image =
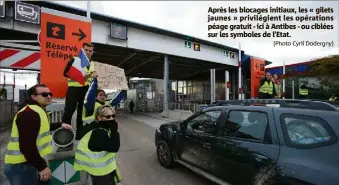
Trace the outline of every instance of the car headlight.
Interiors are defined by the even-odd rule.
[[[160,129],[161,125],[157,127],[156,130],[157,132],[161,132]]]

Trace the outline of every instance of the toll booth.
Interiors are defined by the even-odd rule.
[[[127,93],[127,99],[125,102],[125,106],[129,111],[129,109],[128,105],[132,98],[135,104],[134,111],[135,112],[147,112],[147,89],[144,87],[136,87],[138,88],[128,90]]]

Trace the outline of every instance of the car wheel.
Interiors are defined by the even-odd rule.
[[[172,152],[169,146],[166,142],[167,141],[162,140],[157,143],[157,156],[158,160],[162,167],[169,168],[173,167],[174,163]]]

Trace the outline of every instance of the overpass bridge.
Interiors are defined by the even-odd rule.
[[[92,42],[95,46],[95,52],[92,59],[97,62],[109,64],[123,68],[127,77],[139,77],[164,79],[164,92],[168,92],[169,80],[203,80],[210,79],[211,89],[215,86],[215,81],[221,81],[225,82],[225,70],[230,73],[231,88],[234,98],[236,93],[239,80],[236,80],[238,73],[238,68],[239,54],[241,54],[241,61],[246,74],[250,67],[251,56],[246,55],[244,51],[239,51],[239,49],[204,40],[186,35],[165,30],[97,13],[91,13],[92,35]],[[41,28],[40,23],[25,22],[16,18],[17,11],[15,2],[5,1],[6,10],[4,18],[0,18],[0,41],[1,57],[0,68],[12,68],[36,70],[40,70],[40,45],[38,41],[38,35]],[[40,14],[41,8],[48,8],[52,13],[55,12],[69,16],[86,17],[86,11],[80,9],[45,1],[21,1],[28,6],[32,6],[37,7],[38,14],[40,19]],[[120,35],[120,38],[114,38],[112,30],[114,26],[122,29],[126,28],[126,35]],[[215,100],[215,96],[211,90],[211,101]],[[167,98],[164,98],[164,104],[168,103]],[[265,65],[270,64],[266,60]]]

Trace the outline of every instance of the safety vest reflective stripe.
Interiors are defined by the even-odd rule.
[[[108,153],[109,152],[94,153],[86,153],[82,151],[77,149],[76,152],[82,155],[88,156],[89,157],[93,159],[94,158],[101,158],[105,157]]]
[[[47,132],[45,132],[41,134],[38,135],[37,139],[40,139],[46,136],[52,135],[51,134],[50,130],[49,132],[48,130]],[[10,141],[13,142],[19,142],[19,137],[11,137]]]
[[[308,95],[308,89],[300,89],[299,87],[299,94],[302,95]]]
[[[94,168],[101,168],[105,167],[109,165],[113,162],[115,162],[115,157],[111,157],[113,158],[110,158],[104,162],[102,163],[91,163],[79,160],[80,159],[75,159],[75,162],[78,164],[89,167]]]
[[[7,150],[7,154],[10,155],[22,155],[21,151],[19,150]],[[37,147],[40,153],[42,151],[51,145],[51,143],[47,142],[49,143],[46,143],[42,145]]]

